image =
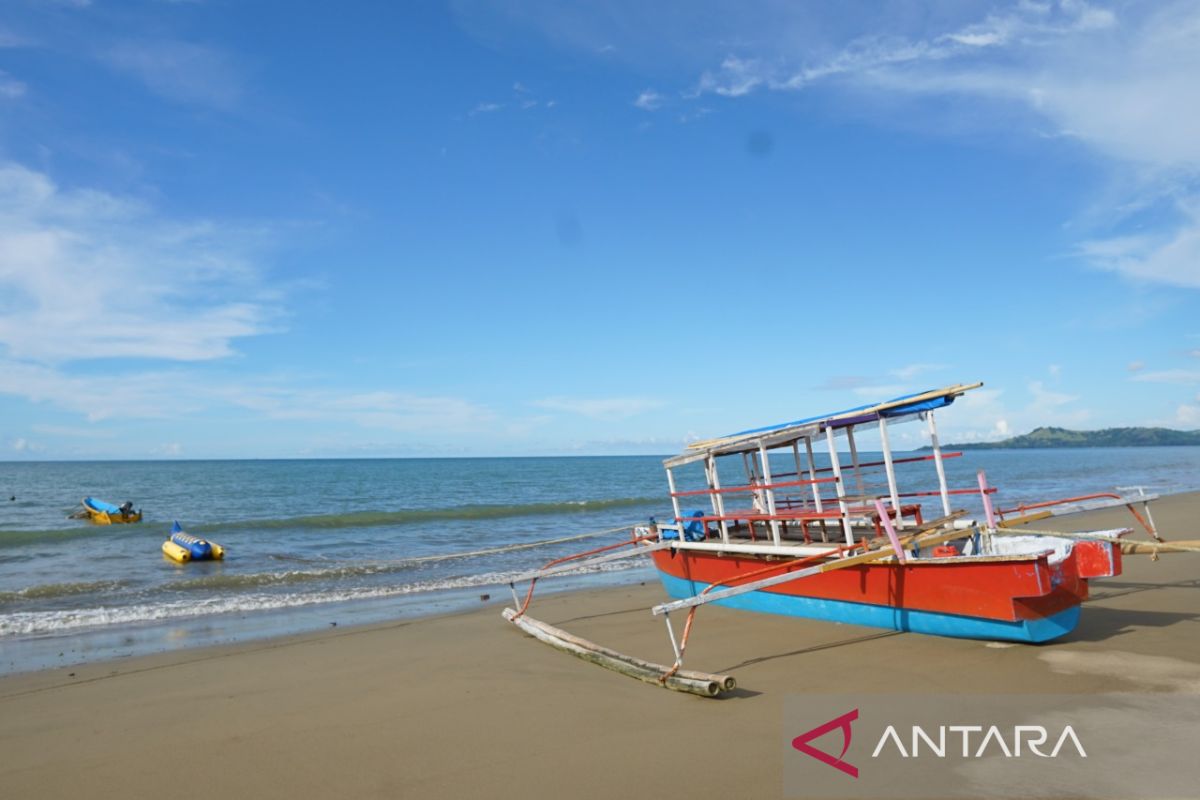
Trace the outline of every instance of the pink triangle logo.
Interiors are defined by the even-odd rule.
[[[854,778],[858,778],[858,768],[843,760],[850,745],[852,736],[851,723],[858,719],[859,711],[857,708],[792,739],[793,748],[843,772]],[[843,745],[840,754],[836,757],[814,747],[808,743],[836,729],[840,729],[843,736]]]

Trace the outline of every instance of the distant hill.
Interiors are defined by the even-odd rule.
[[[1112,428],[1090,431],[1076,431],[1055,427],[1039,427],[1026,434],[995,442],[969,443],[944,445],[943,449],[967,450],[988,449],[1013,449],[1091,447],[1124,447],[1200,445],[1200,431],[1181,431],[1164,428],[1139,427]]]

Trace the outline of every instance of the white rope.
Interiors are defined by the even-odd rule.
[[[631,529],[635,526],[631,524],[603,530],[584,533],[571,536],[514,544],[498,547],[471,551],[451,553],[400,559],[396,559],[394,563],[426,563],[482,556],[535,548],[609,535],[614,533]]]

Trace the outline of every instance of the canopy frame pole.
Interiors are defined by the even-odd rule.
[[[816,475],[816,468],[811,436],[804,437],[808,468],[808,478],[815,481]],[[811,487],[816,512],[823,512],[823,502],[820,490],[819,484],[814,482]],[[820,523],[823,542],[828,542],[828,531],[826,522],[823,518]]]
[[[771,518],[769,523],[773,542],[776,546],[782,545],[780,525],[777,515],[775,499],[775,492],[771,485],[772,480],[767,449],[764,442],[759,443],[759,452],[767,511]]]
[[[814,481],[811,486],[815,508],[818,512],[823,511],[823,502],[819,484],[815,481],[816,471],[814,452],[811,437],[805,437],[805,443],[809,475],[809,479]]]
[[[939,485],[939,490],[943,507],[943,511],[947,516],[950,512],[950,503],[948,487],[940,444],[936,425],[934,412],[931,410],[926,412],[926,419],[928,427]]]
[[[682,540],[684,522],[679,499],[676,495],[677,489],[672,467],[666,468],[669,491],[670,492],[675,521],[678,527],[680,540]]]
[[[859,495],[865,496],[866,494],[854,433],[853,425],[846,428],[847,437],[849,445],[856,486]]]
[[[883,453],[891,503],[896,525],[902,526],[902,516],[892,454],[889,440],[887,423],[885,416],[879,416],[879,426],[881,438],[881,445]]]
[[[806,479],[801,460],[799,449],[799,442],[797,440],[792,442],[791,446],[793,454],[794,466],[797,480]],[[815,477],[810,475],[808,479]]]
[[[720,491],[720,484],[716,457],[710,453],[708,460],[710,476],[710,488],[714,490],[712,495],[714,508],[721,519],[718,522],[722,543],[729,544],[728,524],[725,515],[723,495]]]
[[[845,499],[845,492],[840,463],[835,444],[835,432],[833,426],[827,426],[826,431],[826,437],[835,479],[835,484],[846,544],[854,545],[853,531],[850,520],[848,506]]]

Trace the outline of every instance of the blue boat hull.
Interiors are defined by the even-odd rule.
[[[1052,615],[1032,620],[1007,621],[828,599],[756,591],[716,601],[715,604],[752,611],[949,637],[1034,643],[1049,641],[1065,635],[1076,627],[1081,611],[1079,605],[1074,605]],[[658,571],[668,595],[682,600],[697,595],[709,585],[701,582],[683,579]]]

